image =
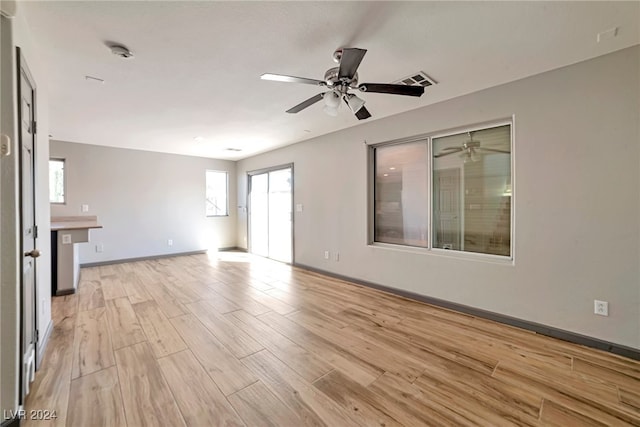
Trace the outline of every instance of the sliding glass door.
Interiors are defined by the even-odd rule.
[[[249,174],[249,249],[252,253],[288,263],[292,262],[292,167],[288,166]]]

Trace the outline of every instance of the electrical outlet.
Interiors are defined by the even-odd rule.
[[[338,262],[339,260],[339,254],[337,251],[334,255],[334,261]]]
[[[98,253],[102,253],[104,249],[104,247],[102,243],[98,243],[100,244],[96,244],[95,249],[96,252]]]
[[[173,241],[172,239],[168,239],[167,242],[168,246],[172,246],[173,245]]]
[[[62,244],[70,244],[72,243],[71,234],[63,234],[62,237]]]
[[[81,211],[84,212],[88,212],[89,210],[89,205],[87,204],[82,204],[81,207]]]
[[[594,300],[594,314],[600,315],[603,316],[608,316],[608,302],[604,301],[596,300]]]
[[[328,259],[326,260],[330,259],[330,255],[329,251],[324,251],[324,259]]]

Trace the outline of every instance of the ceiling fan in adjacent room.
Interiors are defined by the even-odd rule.
[[[456,147],[449,147],[442,149],[440,153],[434,154],[434,158],[438,158],[450,155],[456,153],[460,153],[460,158],[461,156],[466,164],[469,161],[475,162],[475,161],[479,160],[479,155],[485,152],[489,152],[510,154],[510,150],[506,150],[491,148],[486,148],[481,146],[481,142],[473,139],[474,132],[468,132],[469,140],[463,143],[462,146]]]
[[[367,50],[356,48],[338,48],[333,55],[334,62],[340,63],[338,67],[334,67],[327,70],[324,76],[324,80],[320,80],[276,74],[263,74],[260,78],[267,80],[316,85],[327,89],[327,90],[308,99],[286,111],[288,113],[296,113],[322,100],[325,104],[324,110],[328,115],[336,116],[340,104],[343,100],[359,120],[367,119],[372,116],[364,106],[365,101],[349,91],[356,90],[363,92],[381,93],[419,97],[424,93],[424,87],[403,84],[367,83],[358,84],[358,75],[357,70]]]

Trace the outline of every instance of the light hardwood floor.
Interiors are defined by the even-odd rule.
[[[79,291],[74,295],[52,298],[54,328],[41,369],[37,372],[26,410],[56,410],[56,421],[27,421],[25,425],[110,426],[293,426],[312,425],[343,426],[548,425],[565,426],[640,425],[640,362],[403,298],[241,253],[222,253],[211,257],[195,255],[82,269]]]

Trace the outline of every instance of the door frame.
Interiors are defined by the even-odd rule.
[[[295,202],[294,198],[295,194],[294,188],[295,176],[294,162],[291,163],[249,171],[247,173],[247,192],[246,196],[247,216],[247,251],[251,254],[251,226],[250,226],[252,210],[251,203],[251,180],[252,176],[259,175],[275,171],[286,169],[291,169],[291,258],[290,265],[295,265],[295,208]]]
[[[24,277],[23,260],[25,251],[23,214],[25,202],[23,198],[23,143],[22,120],[22,93],[21,80],[22,74],[32,87],[32,112],[33,116],[32,147],[32,191],[31,198],[34,227],[33,238],[34,250],[37,246],[38,238],[37,213],[37,162],[36,158],[37,142],[37,95],[35,82],[20,48],[16,46],[16,72],[17,100],[17,130],[18,172],[19,188],[18,192],[20,219],[19,217],[20,237],[18,256],[20,260],[20,290],[19,294],[20,314],[20,339],[19,358],[20,362],[19,381],[19,392],[20,404],[24,404],[25,397],[24,380],[24,353],[25,349],[24,334],[24,314],[22,310],[24,303]],[[38,368],[38,350],[39,344],[38,323],[39,318],[37,309],[39,297],[38,292],[38,275],[37,258],[32,258],[33,264],[33,276],[34,280],[33,299],[34,369]]]
[[[2,411],[18,410],[20,405],[19,388],[20,315],[19,310],[19,291],[20,273],[18,267],[19,235],[19,214],[17,186],[18,172],[16,133],[15,127],[16,121],[15,47],[14,43],[12,15],[5,12],[3,3],[0,7],[0,54],[1,58],[0,89],[2,96],[0,103],[1,110],[0,119],[4,142],[9,144],[9,153],[0,156],[3,174],[0,178],[0,186],[2,190],[2,200],[0,201],[2,236],[0,243],[1,265],[0,277],[3,285],[0,290],[0,336],[2,343],[2,362],[0,366],[0,404]]]

